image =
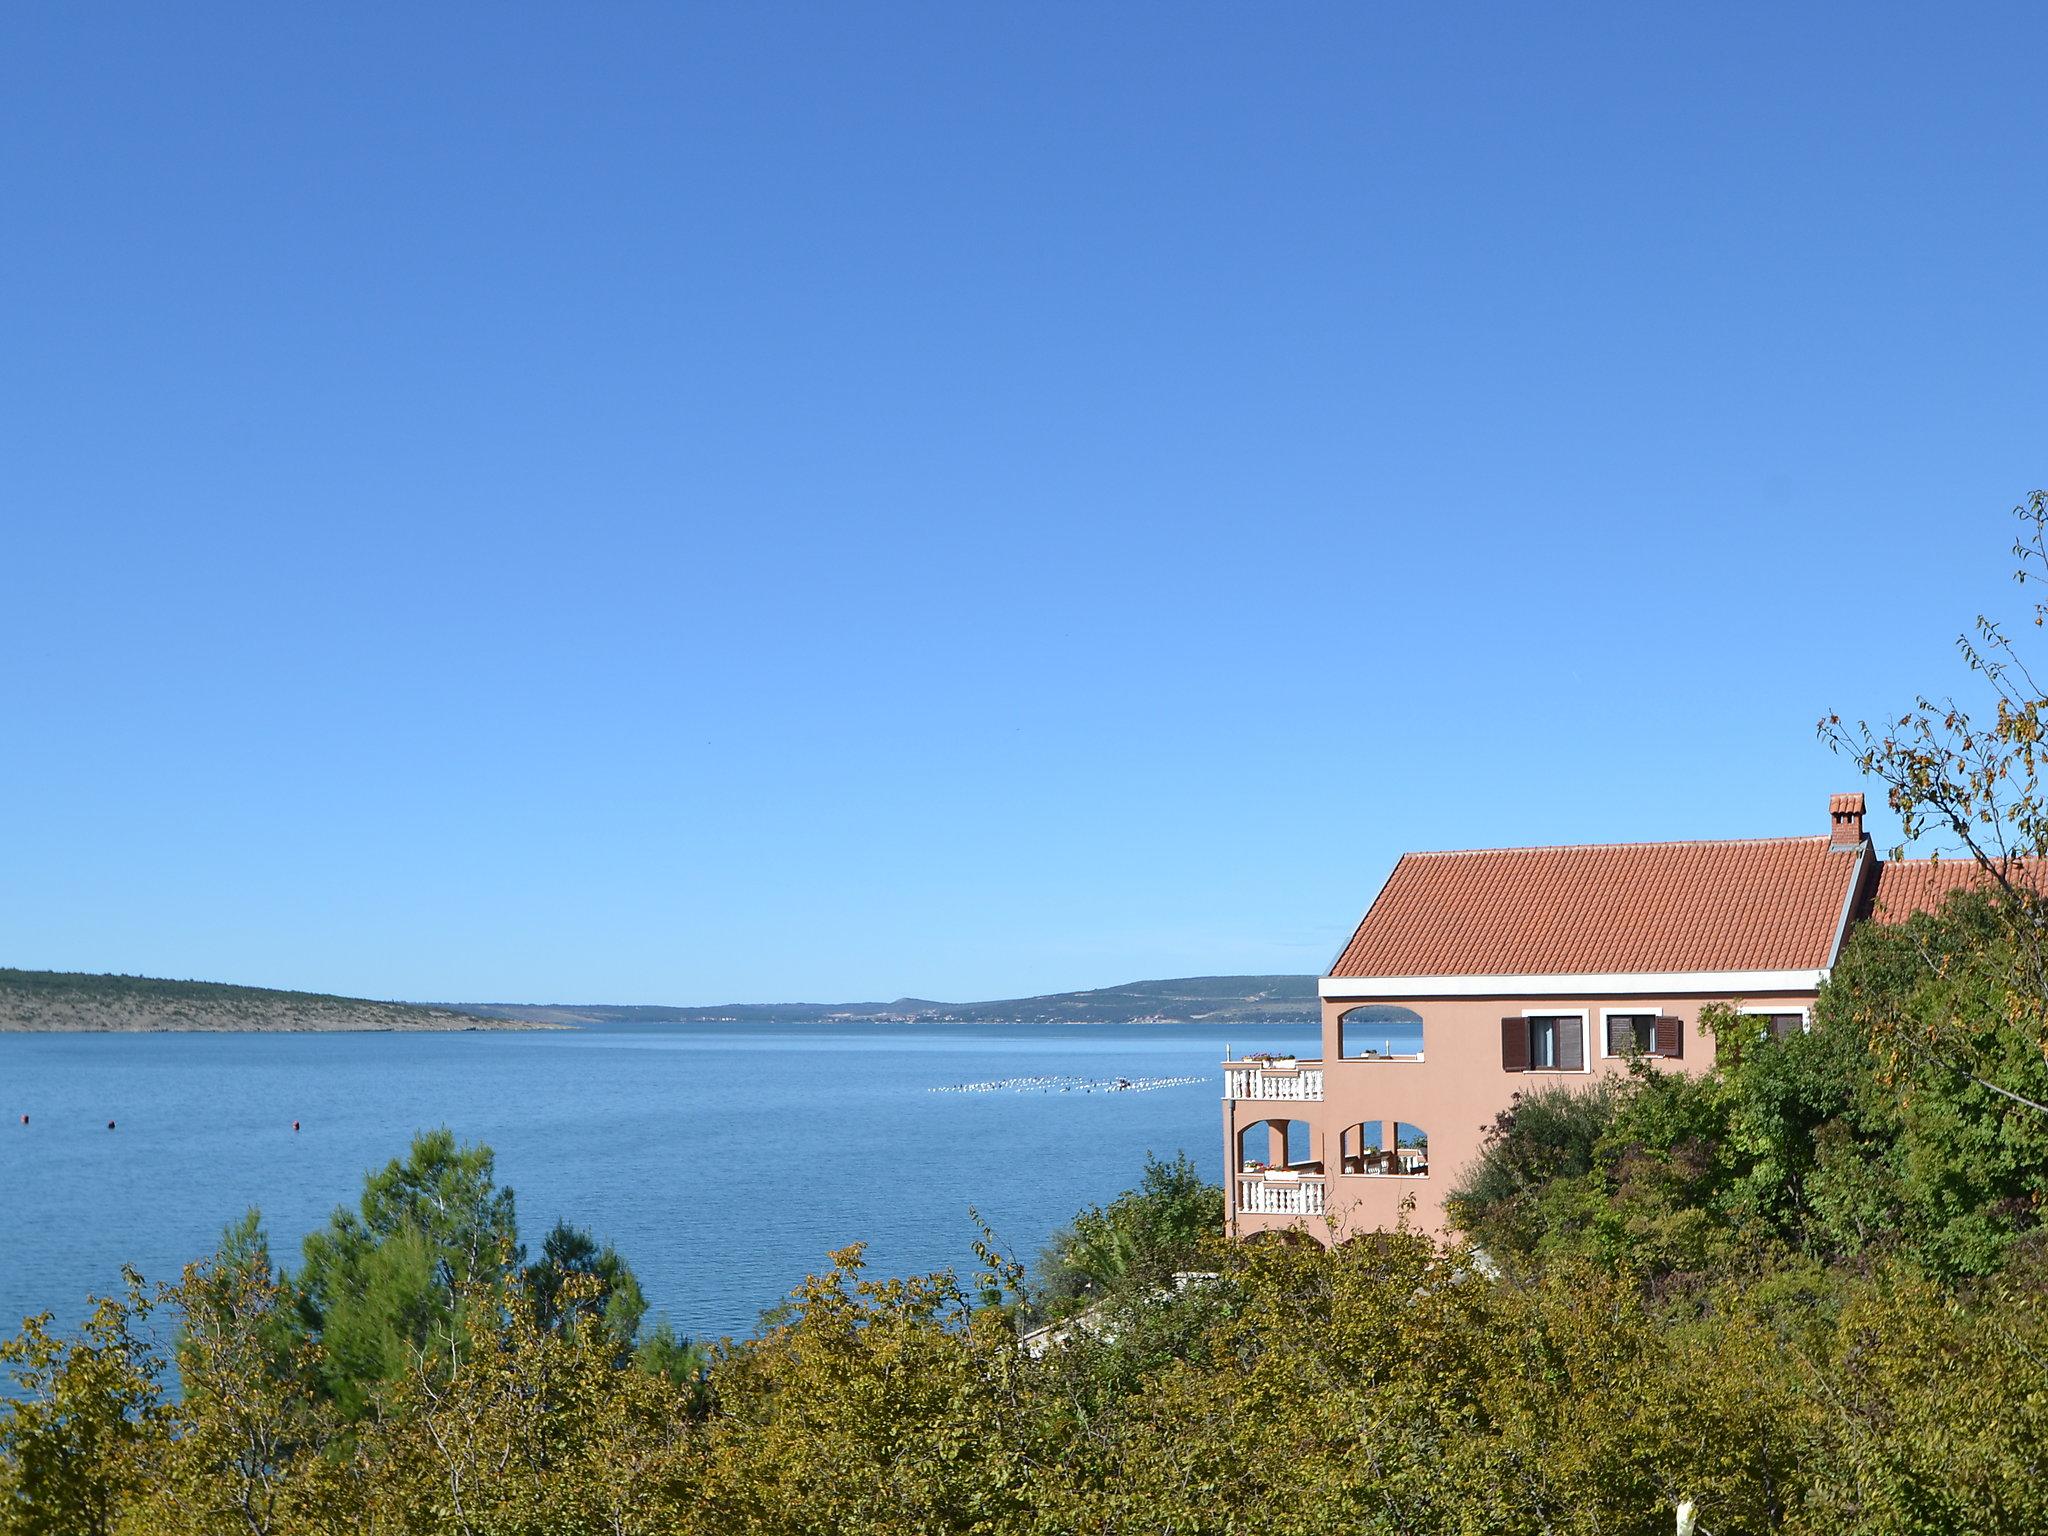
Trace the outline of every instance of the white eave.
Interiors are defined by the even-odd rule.
[[[1475,975],[1324,977],[1319,980],[1319,995],[1326,1000],[1377,999],[1401,997],[1513,997],[1623,995],[1710,995],[1733,998],[1780,992],[1815,993],[1828,974],[1824,968],[1781,970],[1555,974],[1551,975]]]
[[[1852,920],[1864,883],[1866,867],[1875,870],[1871,840],[1866,836],[1857,852],[1857,858],[1848,882],[1829,953],[1830,965],[1840,957],[1841,950],[1848,937]]]

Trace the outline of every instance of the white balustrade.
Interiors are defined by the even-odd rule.
[[[1325,1180],[1319,1175],[1281,1175],[1270,1176],[1250,1175],[1238,1179],[1238,1209],[1241,1213],[1295,1216],[1321,1216],[1325,1210]]]
[[[1225,1097],[1232,1100],[1256,1099],[1274,1101],[1320,1101],[1324,1098],[1322,1066],[1318,1063],[1293,1069],[1282,1069],[1265,1066],[1225,1065]]]

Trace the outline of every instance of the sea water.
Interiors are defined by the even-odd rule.
[[[696,1338],[745,1333],[834,1249],[861,1240],[877,1273],[973,1268],[971,1206],[1026,1261],[1072,1214],[1136,1184],[1146,1157],[1188,1153],[1207,1179],[1221,1177],[1220,1072],[1224,1046],[1315,1052],[1312,1026],[1234,1025],[640,1025],[531,1033],[333,1034],[0,1034],[0,1333],[46,1308],[68,1327],[84,1315],[86,1295],[118,1290],[123,1263],[164,1280],[213,1247],[225,1223],[260,1207],[277,1258],[294,1266],[303,1236],[359,1194],[364,1172],[403,1154],[415,1131],[440,1126],[495,1149],[498,1180],[515,1190],[522,1234],[531,1250],[559,1216],[613,1242],[639,1275],[653,1311]]]

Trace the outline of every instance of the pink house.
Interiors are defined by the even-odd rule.
[[[1897,918],[1963,880],[1961,867],[1879,862],[1863,829],[1864,796],[1832,796],[1826,833],[1806,837],[1411,853],[1401,858],[1321,984],[1322,1054],[1318,1060],[1247,1057],[1223,1063],[1227,1226],[1234,1237],[1298,1227],[1325,1241],[1395,1223],[1409,1201],[1415,1225],[1442,1231],[1444,1194],[1518,1091],[1624,1071],[1638,1053],[1668,1071],[1701,1072],[1712,1062],[1713,1042],[1698,1021],[1709,1003],[1736,1003],[1781,1032],[1800,1029],[1853,924],[1876,911]]]

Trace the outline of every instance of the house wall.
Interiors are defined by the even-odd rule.
[[[1698,1024],[1703,1008],[1727,996],[1612,995],[1567,997],[1419,998],[1412,996],[1343,999],[1323,1003],[1323,1099],[1317,1103],[1227,1099],[1223,1105],[1227,1186],[1235,1236],[1300,1226],[1323,1242],[1398,1223],[1404,1201],[1413,1198],[1411,1224],[1440,1234],[1446,1230],[1442,1202],[1498,1113],[1509,1108],[1516,1094],[1555,1084],[1581,1084],[1627,1070],[1627,1059],[1605,1057],[1604,1013],[1640,1011],[1684,1020],[1684,1049],[1679,1059],[1656,1059],[1657,1068],[1699,1074],[1713,1062],[1714,1041]],[[1267,1119],[1299,1119],[1309,1123],[1310,1158],[1323,1162],[1328,1218],[1321,1221],[1237,1211],[1237,1131]],[[1587,1020],[1584,1070],[1508,1072],[1502,1062],[1501,1019],[1528,1013],[1583,1013]],[[1351,1008],[1375,1002],[1401,1005],[1422,1015],[1423,1060],[1343,1060],[1338,1053],[1338,1018]],[[1366,1121],[1383,1121],[1390,1142],[1396,1122],[1412,1124],[1428,1135],[1429,1173],[1424,1176],[1343,1173],[1339,1141],[1345,1128]],[[1812,1009],[1813,992],[1756,994],[1741,999],[1743,1007],[1763,1013]],[[1266,1137],[1254,1132],[1255,1155],[1265,1159]]]

